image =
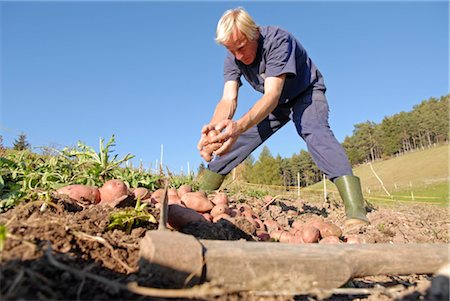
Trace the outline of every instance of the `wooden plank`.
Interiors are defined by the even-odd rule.
[[[386,244],[332,245],[314,244],[296,245],[283,243],[214,241],[200,240],[205,249],[206,275],[208,279],[218,280],[228,287],[235,289],[251,288],[256,290],[273,289],[270,285],[281,285],[289,291],[309,291],[315,288],[322,288],[326,289],[340,287],[353,277],[395,274],[420,274],[433,273],[448,260],[448,245],[442,244],[406,244],[398,245]]]
[[[172,271],[180,271],[185,279],[190,274],[195,275],[198,280],[207,280],[222,284],[226,288],[232,290],[252,290],[296,292],[309,292],[315,289],[328,289],[340,287],[353,277],[373,276],[377,275],[432,274],[449,260],[449,244],[340,244],[336,245],[314,244],[292,244],[264,242],[197,240],[191,236],[169,231],[148,231],[141,243],[141,258],[145,259],[144,266],[149,263],[167,268]]]

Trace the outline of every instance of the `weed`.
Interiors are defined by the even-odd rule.
[[[134,208],[130,209],[126,209],[110,214],[110,222],[108,226],[107,225],[107,230],[117,229],[124,230],[128,235],[133,228],[142,226],[144,224],[149,223],[157,223],[156,219],[152,214],[148,212],[146,203],[141,204],[139,199]]]
[[[4,243],[6,240],[8,235],[6,226],[4,225],[0,225],[0,252],[3,251]]]

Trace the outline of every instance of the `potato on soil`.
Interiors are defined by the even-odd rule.
[[[276,221],[271,219],[268,219],[264,221],[264,225],[265,225],[269,233],[270,233],[274,230],[281,230],[282,228],[280,224]]]
[[[301,230],[303,226],[303,222],[300,220],[296,220],[292,223],[291,227],[295,229]]]
[[[100,198],[102,202],[112,202],[124,197],[124,196],[128,195],[128,188],[124,181],[116,179],[112,179],[104,183],[104,185],[100,188],[99,189],[100,194]]]
[[[207,222],[203,215],[199,213],[192,209],[181,206],[177,204],[172,204],[167,207],[169,208],[168,213],[168,221],[169,225],[175,229],[179,230],[183,228],[190,223],[195,222]]]
[[[218,215],[214,217],[213,218],[213,222],[215,223],[222,219],[224,219],[232,222],[233,221],[231,217],[227,214],[225,213],[223,213]]]
[[[217,204],[211,209],[210,213],[212,217],[215,217],[219,215],[224,213],[229,215],[230,211],[230,210],[226,204]]]
[[[316,227],[309,225],[305,225],[300,232],[301,233],[302,241],[305,243],[315,243],[319,241],[320,234],[319,229],[316,228]]]
[[[270,232],[269,231],[270,237],[274,240],[279,241],[279,239],[281,236],[282,232],[284,232],[284,230],[280,229],[278,230],[274,230]]]
[[[291,231],[291,233],[292,235],[289,241],[289,243],[296,244],[301,244],[305,243],[302,238],[301,232],[299,231],[298,231],[294,234],[293,235]]]
[[[89,186],[77,184],[73,184],[75,185],[70,185],[60,188],[56,190],[56,195],[66,195],[70,198],[76,201],[80,202],[87,201],[95,204],[100,202],[100,193],[97,187],[93,186]]]
[[[253,210],[250,205],[243,203],[245,204],[238,204],[236,207],[238,211],[242,214],[242,213],[247,211],[252,213],[252,214],[254,213]]]
[[[283,230],[275,230],[270,233],[270,237],[275,240],[281,242],[285,242],[285,243],[289,242],[292,238],[293,235],[287,231]]]
[[[323,238],[318,242],[321,244],[337,244],[341,243],[341,242],[338,237],[334,236],[328,236],[324,238]]]
[[[344,243],[345,242],[348,244],[361,244],[362,242],[360,238],[358,236],[354,235],[346,235],[344,239]]]
[[[171,194],[169,195],[168,196],[168,204],[179,204],[183,206],[184,207],[185,207],[183,202],[182,202],[180,197],[177,195]]]
[[[232,217],[240,216],[240,212],[236,209],[234,208],[230,208],[229,211],[229,215]]]
[[[179,196],[177,190],[178,189],[173,188],[169,188],[168,191],[168,196]]]
[[[229,201],[228,197],[225,193],[221,192],[220,192],[216,194],[212,200],[211,200],[213,204],[217,205],[221,204],[228,205]]]
[[[139,200],[143,200],[147,199],[151,197],[151,193],[149,189],[142,187],[138,187],[131,190],[136,200],[139,199]]]
[[[202,214],[205,219],[205,220],[209,221],[213,221],[213,218],[210,213],[204,213]]]
[[[164,197],[164,189],[160,188],[153,192],[150,199],[151,201],[151,203],[156,204],[161,202],[163,197]]]
[[[264,230],[265,232],[266,228],[266,227],[262,221],[258,218],[255,218],[253,219],[256,224],[257,224],[256,227],[259,230]]]
[[[182,202],[186,205],[186,207],[196,210],[198,212],[202,213],[210,211],[214,206],[207,198],[206,194],[203,192],[198,191],[196,192],[191,192],[184,194],[182,198],[181,197]]]
[[[319,229],[320,233],[320,236],[323,238],[330,236],[334,236],[339,237],[342,235],[342,230],[337,226],[333,224],[326,222],[320,221],[316,221],[309,224]]]
[[[184,184],[182,185],[178,188],[178,194],[180,198],[186,193],[188,192],[192,192],[192,187],[190,185]]]
[[[270,240],[270,236],[268,232],[264,231],[258,231],[257,230],[256,235],[259,239],[261,241],[268,241]]]
[[[290,232],[287,231],[283,231],[280,236],[279,241],[279,242],[284,243],[289,243],[291,240],[293,236]]]

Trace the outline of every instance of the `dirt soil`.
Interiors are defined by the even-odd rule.
[[[139,243],[146,231],[156,229],[157,224],[147,223],[127,233],[121,230],[107,230],[110,214],[123,209],[92,205],[80,207],[63,200],[56,200],[43,211],[42,203],[25,203],[0,215],[0,225],[6,225],[8,233],[0,258],[0,299],[5,300],[167,300],[162,297],[150,297],[130,292],[125,284],[133,282],[141,286],[170,289],[172,284],[156,273],[142,274],[138,269]],[[256,292],[226,293],[210,296],[211,291],[205,288],[194,298],[185,298],[182,291],[165,291],[172,300],[284,300],[448,300],[448,279],[431,275],[387,275],[352,279],[342,288],[332,291],[319,291],[313,294],[292,296],[288,295],[266,295]],[[448,209],[429,205],[408,205],[394,204],[390,206],[372,206],[368,215],[372,225],[348,231],[344,230],[344,235],[352,234],[357,236],[365,243],[448,243],[450,222]],[[318,204],[302,200],[264,197],[260,199],[236,195],[230,196],[232,203],[248,203],[262,219],[272,217],[282,225],[287,226],[297,219],[306,220],[314,216],[318,216],[343,228],[344,208],[338,202],[330,201]],[[204,239],[236,240],[240,239],[257,240],[251,225],[241,221],[235,223],[236,227],[230,227],[228,223],[211,224],[207,227],[195,224],[188,226],[180,231]],[[151,213],[158,219],[159,211],[151,208]]]

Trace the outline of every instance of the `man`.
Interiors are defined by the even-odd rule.
[[[334,136],[328,124],[328,105],[325,95],[326,88],[321,74],[301,44],[288,32],[275,26],[257,26],[248,13],[240,7],[226,11],[219,21],[216,30],[216,42],[226,47],[228,52],[224,65],[224,83],[223,95],[216,108],[210,123],[203,127],[198,147],[203,158],[208,161],[211,155],[209,145],[220,142],[221,147],[214,151],[215,156],[206,169],[201,188],[205,190],[214,190],[219,188],[227,174],[249,156],[251,152],[289,121],[293,121],[299,135],[305,140],[308,150],[317,166],[335,183],[345,204],[347,218],[345,222],[346,226],[357,224],[368,224],[359,178],[353,176],[352,170],[344,150]],[[241,75],[245,78],[253,88],[263,94],[250,110],[238,120],[232,120],[237,107],[238,91],[241,84]],[[218,135],[212,136],[207,134],[213,130],[221,131]]]

